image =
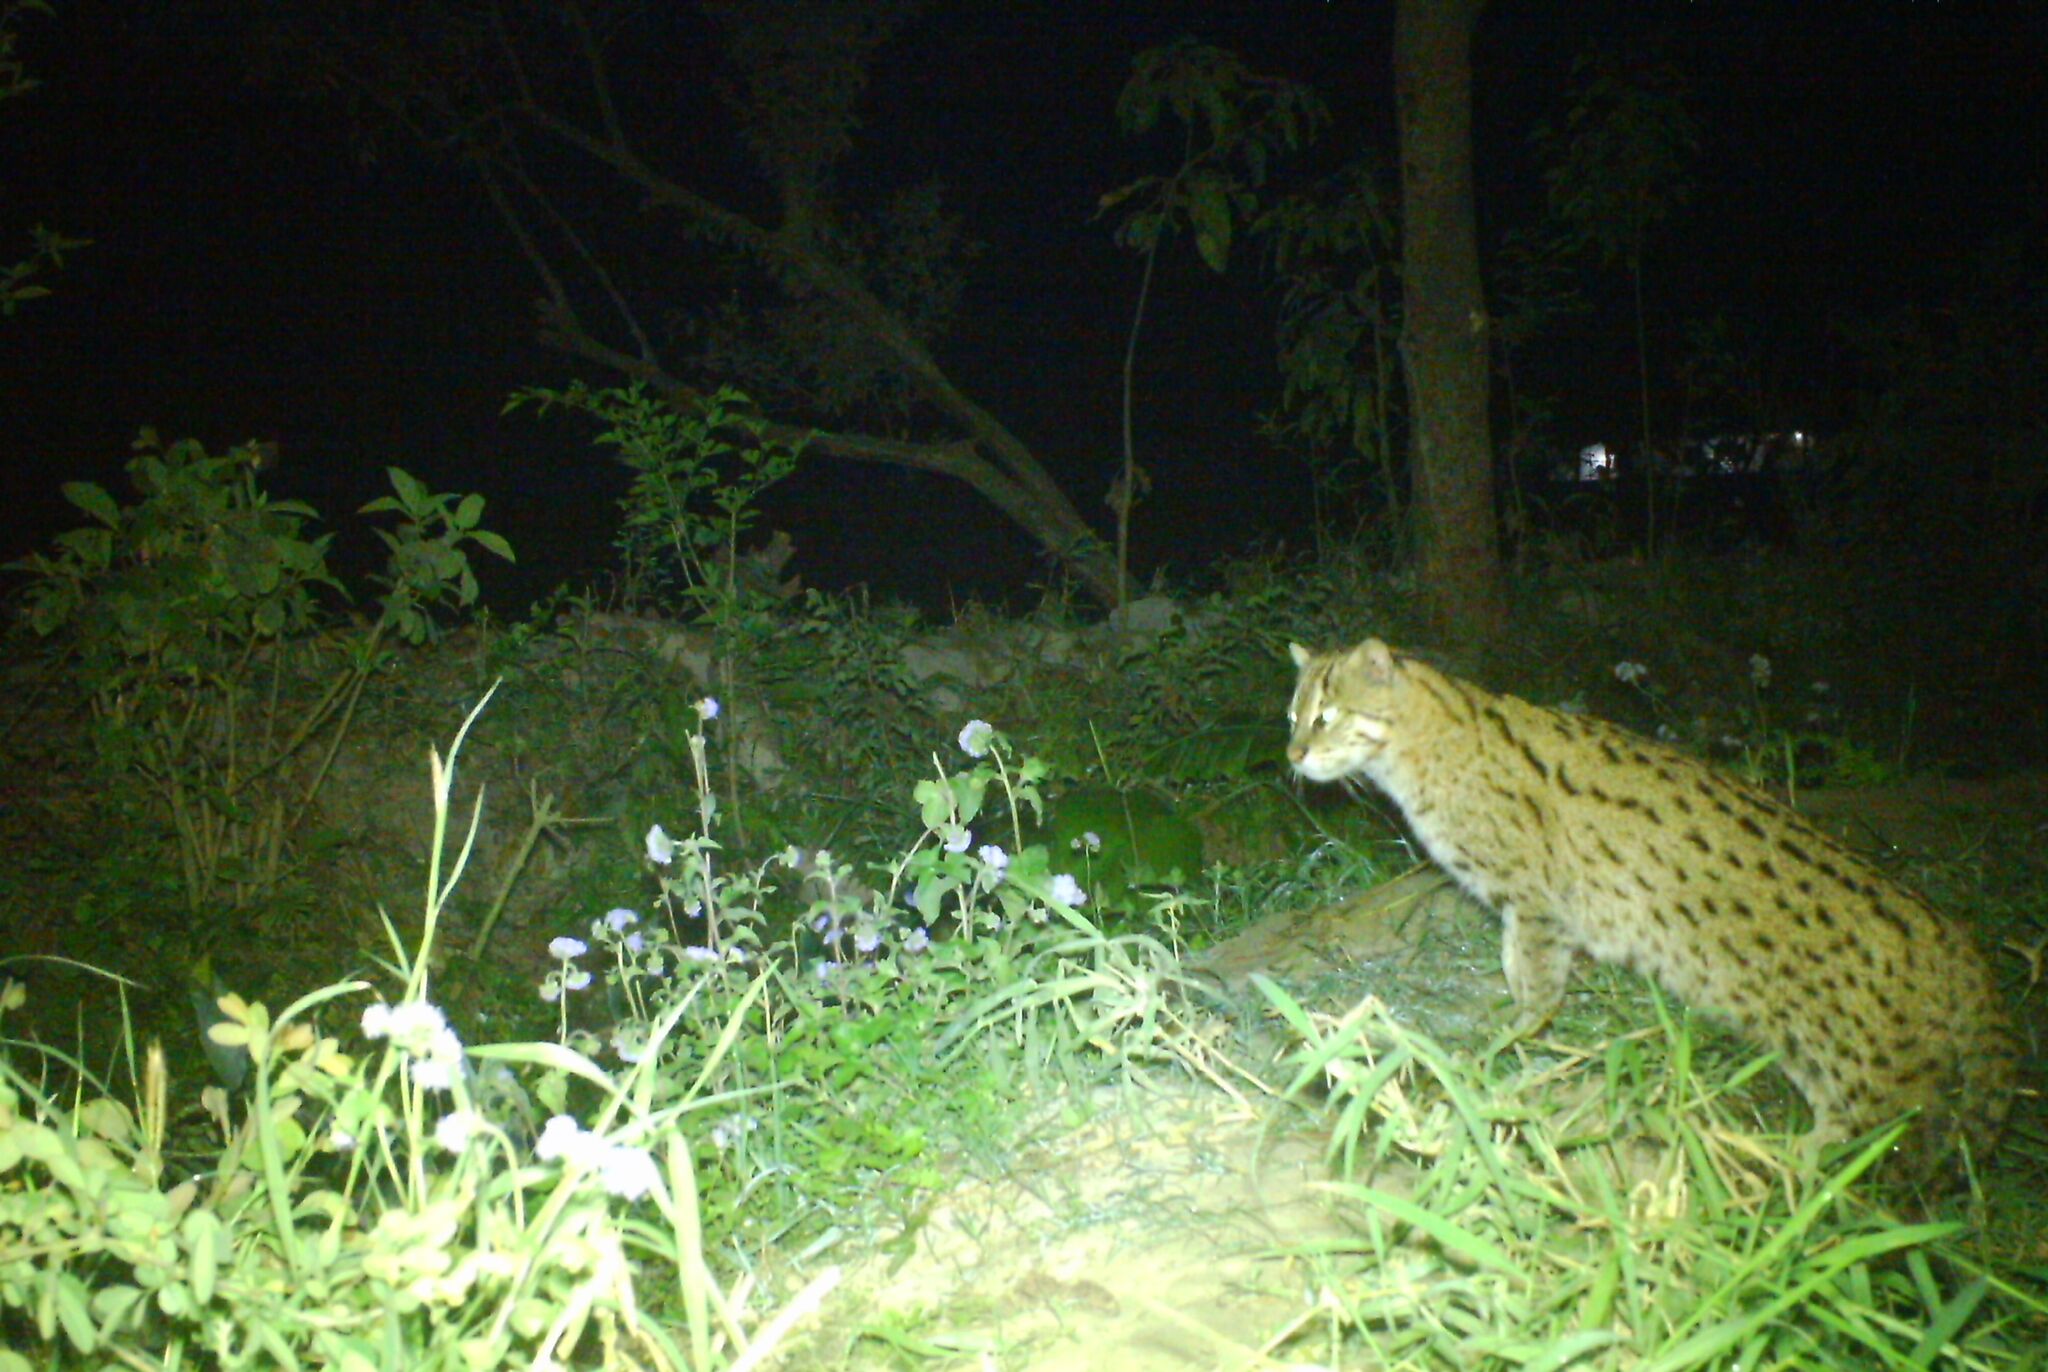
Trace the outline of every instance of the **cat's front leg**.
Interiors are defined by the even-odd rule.
[[[1503,903],[1500,908],[1503,922],[1502,967],[1517,1010],[1516,1031],[1523,1036],[1534,1032],[1546,1025],[1562,999],[1569,978],[1574,950],[1557,921],[1549,915],[1525,910]]]

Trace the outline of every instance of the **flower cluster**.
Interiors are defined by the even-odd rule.
[[[591,982],[591,974],[573,961],[588,952],[588,946],[582,940],[569,936],[560,936],[551,940],[548,946],[549,953],[559,964],[543,981],[540,991],[541,998],[548,1003],[558,1002],[566,993],[585,989]]]
[[[439,1009],[424,1001],[405,1001],[395,1006],[380,1001],[365,1008],[361,1022],[362,1032],[371,1039],[388,1039],[405,1053],[413,1081],[429,1090],[449,1090],[464,1069],[464,1046]]]
[[[639,1200],[659,1185],[659,1172],[648,1150],[619,1143],[584,1129],[573,1117],[557,1114],[547,1121],[535,1146],[535,1155],[542,1161],[562,1161],[597,1173],[607,1193],[628,1200]]]

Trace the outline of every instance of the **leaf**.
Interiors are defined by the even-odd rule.
[[[110,528],[118,528],[120,521],[119,509],[107,492],[95,483],[85,482],[67,482],[62,485],[61,490],[66,499],[85,513]]]
[[[1190,184],[1187,207],[1195,232],[1198,251],[1212,271],[1221,274],[1226,270],[1232,239],[1232,229],[1227,188],[1219,178],[1205,177]]]
[[[927,779],[919,782],[913,787],[913,799],[920,805],[921,819],[927,828],[939,829],[949,821],[951,816],[950,791],[936,781]]]
[[[194,1210],[187,1215],[181,1229],[191,1254],[191,1262],[188,1275],[194,1298],[201,1306],[211,1302],[217,1285],[220,1258],[226,1249],[220,1220],[209,1210]]]
[[[513,550],[509,542],[497,533],[483,530],[474,530],[470,536],[473,541],[507,562],[516,562]]]
[[[48,1274],[53,1286],[49,1293],[56,1315],[72,1345],[81,1353],[91,1353],[98,1345],[97,1327],[91,1315],[89,1290],[81,1280],[67,1270],[53,1269]]]
[[[431,503],[431,498],[424,484],[401,468],[392,466],[387,468],[387,474],[405,511],[416,515],[424,513]]]
[[[1491,1268],[1519,1281],[1528,1282],[1529,1274],[1519,1267],[1508,1254],[1490,1241],[1469,1231],[1409,1200],[1368,1186],[1334,1182],[1321,1184],[1320,1188],[1382,1211],[1426,1233],[1445,1249],[1476,1266]]]
[[[467,531],[473,529],[480,521],[485,505],[485,498],[479,494],[471,493],[462,498],[451,520],[456,529]]]

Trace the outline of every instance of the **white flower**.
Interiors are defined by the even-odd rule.
[[[629,1201],[638,1200],[656,1187],[659,1180],[658,1170],[648,1150],[620,1144],[611,1144],[605,1149],[600,1162],[600,1174],[607,1193]]]
[[[484,1119],[474,1110],[456,1110],[442,1117],[437,1123],[435,1129],[435,1140],[440,1147],[451,1153],[460,1153],[484,1126]]]
[[[655,824],[648,832],[645,839],[647,855],[651,861],[660,866],[667,866],[672,862],[674,853],[674,843],[660,824]]]
[[[701,720],[708,721],[718,718],[720,713],[720,702],[715,698],[707,697],[696,702],[695,708]]]
[[[455,1073],[447,1064],[431,1060],[417,1061],[412,1070],[413,1079],[423,1090],[446,1091],[453,1088]]]
[[[611,910],[603,917],[605,925],[614,932],[621,932],[631,925],[639,922],[640,918],[635,911],[628,908],[620,907]]]
[[[1051,897],[1055,902],[1071,908],[1084,904],[1088,896],[1076,879],[1068,874],[1062,873],[1054,876],[1051,885]]]
[[[961,730],[958,739],[960,748],[972,757],[979,758],[986,755],[994,735],[994,728],[985,721],[977,719],[968,722]]]
[[[902,946],[904,951],[910,953],[920,953],[925,951],[931,946],[927,927],[920,926],[905,938]]]
[[[412,1074],[415,1081],[426,1090],[450,1090],[464,1067],[465,1052],[459,1038],[452,1029],[444,1025],[434,1036],[423,1052],[416,1050]]]
[[[549,954],[558,960],[567,961],[584,955],[588,950],[587,945],[581,940],[566,935],[553,938],[548,945]]]
[[[1009,855],[999,846],[991,844],[980,847],[977,854],[984,863],[999,873],[1006,869],[1010,860]]]
[[[970,830],[964,827],[959,827],[946,837],[944,847],[947,852],[956,854],[964,852],[972,842],[972,834]]]
[[[381,1002],[365,1008],[362,1020],[363,1033],[370,1038],[386,1038],[415,1055],[424,1055],[432,1048],[438,1036],[449,1032],[445,1018],[436,1006],[424,1001],[414,1000],[390,1005]]]
[[[1099,852],[1102,846],[1101,836],[1093,831],[1086,831],[1071,841],[1069,845],[1079,850],[1084,850],[1091,854]]]
[[[567,1115],[559,1114],[549,1118],[535,1144],[535,1156],[543,1161],[568,1160],[588,1160],[593,1154],[593,1144],[601,1141],[585,1131],[578,1121]]]
[[[1616,664],[1613,670],[1616,678],[1625,684],[1635,685],[1646,679],[1650,670],[1643,664],[1631,661],[1623,661]]]
[[[1759,653],[1752,656],[1749,661],[1750,674],[1753,685],[1760,690],[1768,688],[1771,680],[1771,662],[1765,655]]]

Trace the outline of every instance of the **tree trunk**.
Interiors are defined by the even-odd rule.
[[[1395,70],[1403,194],[1403,326],[1401,349],[1409,396],[1414,521],[1420,574],[1435,632],[1454,644],[1477,645],[1505,623],[1493,489],[1487,314],[1478,270],[1470,153],[1470,41],[1482,0],[1397,0]]]

